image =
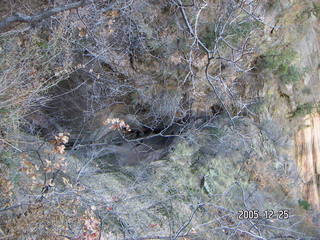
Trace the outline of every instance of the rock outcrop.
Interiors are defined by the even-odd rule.
[[[304,199],[311,203],[314,208],[320,209],[320,116],[317,112],[317,114],[313,114],[307,115],[304,119],[305,126],[297,132],[295,137],[296,153],[296,160],[298,169],[302,182],[302,192]]]

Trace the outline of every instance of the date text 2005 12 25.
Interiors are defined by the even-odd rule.
[[[257,219],[261,218],[268,219],[278,219],[282,220],[289,219],[289,210],[285,209],[281,210],[273,210],[270,209],[262,211],[256,210],[242,210],[238,211],[237,217],[241,220],[250,219]]]

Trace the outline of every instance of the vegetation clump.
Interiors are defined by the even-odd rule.
[[[281,82],[286,83],[294,83],[300,80],[301,76],[301,74],[299,70],[295,64],[293,62],[297,57],[297,52],[291,48],[286,48],[282,49],[273,49],[268,51],[263,57],[263,62],[262,67],[271,71],[280,78]]]
[[[320,18],[320,4],[318,3],[313,2],[312,5],[312,6],[305,8],[297,17],[297,21],[305,21],[311,17],[312,15],[318,18]]]
[[[263,26],[263,24],[258,21],[250,19],[243,19],[239,18],[238,20],[229,25],[224,29],[225,26],[217,24],[212,23],[208,23],[208,24],[204,29],[205,31],[201,34],[202,36],[201,38],[207,47],[209,49],[210,49],[214,48],[215,44],[221,37],[226,39],[231,42],[230,43],[234,44],[238,44],[247,38],[247,36],[251,35],[252,32],[255,31]],[[223,29],[223,32],[221,36],[221,29]],[[226,47],[228,46],[223,46]]]
[[[309,103],[304,103],[306,104],[299,105],[296,109],[296,110],[291,113],[291,117],[301,117],[305,116],[314,112],[320,112],[320,109],[318,105],[317,104]]]
[[[298,200],[298,202],[299,206],[305,210],[309,210],[311,206],[311,205],[308,201],[304,200]]]

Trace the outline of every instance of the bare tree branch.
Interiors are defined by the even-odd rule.
[[[6,29],[8,26],[9,28],[12,23],[33,23],[37,22],[61,12],[77,8],[82,7],[88,4],[89,4],[89,2],[84,0],[81,0],[81,1],[62,6],[59,6],[37,14],[32,16],[21,14],[23,13],[16,13],[0,21],[0,30]]]

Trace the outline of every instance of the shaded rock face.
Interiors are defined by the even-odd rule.
[[[298,131],[295,137],[296,159],[298,169],[302,182],[302,192],[304,199],[311,203],[315,208],[320,209],[320,114],[313,114],[305,117],[304,119],[305,127]]]
[[[154,137],[155,140],[153,144],[147,141],[143,144],[139,145],[127,143],[122,144],[121,146],[111,145],[107,147],[103,148],[97,156],[97,157],[101,158],[107,156],[111,154],[113,155],[112,160],[108,162],[117,166],[135,166],[141,164],[146,164],[160,159],[168,153],[168,148],[172,143],[174,138]]]

